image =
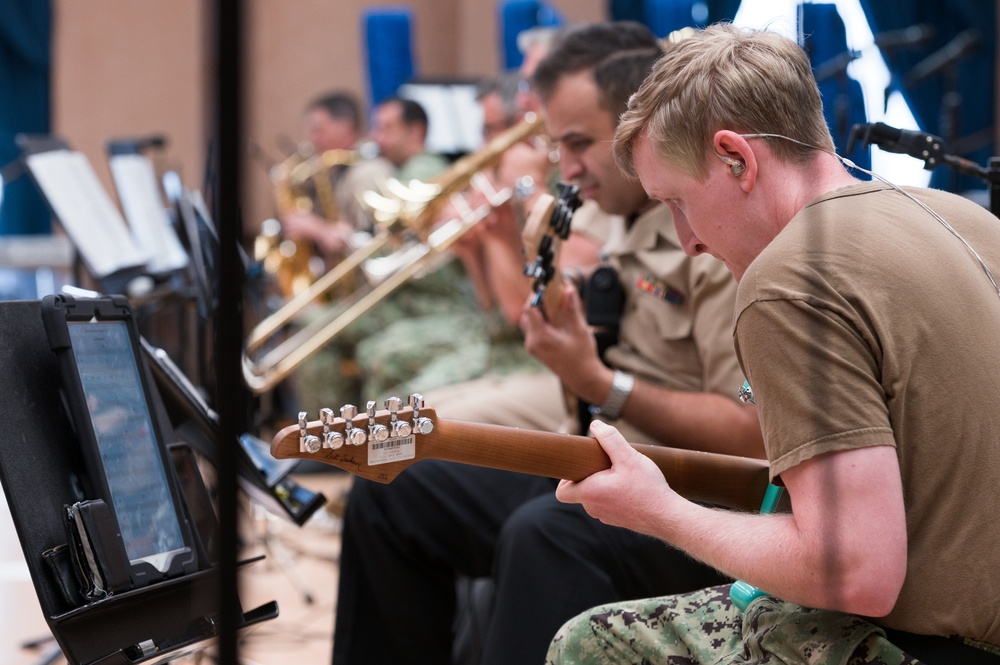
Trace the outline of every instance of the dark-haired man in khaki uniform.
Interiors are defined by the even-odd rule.
[[[631,438],[682,447],[763,456],[759,427],[752,408],[737,403],[736,392],[743,381],[732,347],[731,330],[735,287],[724,266],[709,257],[685,257],[666,208],[650,200],[637,182],[626,180],[615,167],[610,146],[618,115],[659,55],[658,41],[643,25],[628,23],[586,25],[565,34],[535,72],[533,80],[542,97],[549,134],[560,146],[562,178],[577,183],[584,198],[594,200],[605,212],[624,216],[629,229],[609,255],[627,292],[618,341],[602,361],[571,286],[564,291],[563,304],[547,321],[538,310],[527,308],[522,317],[526,348],[554,372],[552,388],[539,396],[474,394],[483,410],[510,424],[526,410],[563,416],[559,380],[576,396],[600,407],[598,417],[632,427]],[[652,540],[593,520],[578,506],[558,503],[554,495],[555,480],[425,459],[387,485],[357,480],[345,516],[333,663],[450,663],[456,575],[494,577],[496,591],[480,662],[491,664],[540,662],[555,631],[576,610],[613,599],[643,597],[655,589],[693,589],[723,580],[716,572]],[[452,410],[439,410],[441,417],[456,417]]]

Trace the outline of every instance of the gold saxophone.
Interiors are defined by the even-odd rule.
[[[314,201],[320,205],[316,213],[329,220],[339,219],[340,214],[329,171],[336,166],[350,166],[358,157],[352,150],[329,150],[319,154],[310,154],[299,151],[273,167],[270,174],[274,192],[275,203],[280,217],[291,212],[312,212],[315,206]],[[307,289],[326,269],[312,242],[283,238],[279,220],[271,219],[265,221],[254,245],[255,259],[261,263],[265,272],[273,276],[281,294],[286,300]]]

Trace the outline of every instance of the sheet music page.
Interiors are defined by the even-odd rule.
[[[127,221],[139,246],[150,256],[149,269],[152,274],[160,274],[183,268],[188,265],[188,257],[172,226],[160,196],[151,160],[140,154],[126,154],[113,156],[108,162]]]
[[[429,151],[440,153],[453,153],[468,152],[481,146],[482,111],[475,99],[475,89],[474,85],[427,84],[413,83],[400,85],[398,94],[402,97],[414,100],[423,106],[429,118],[426,146]]]
[[[54,150],[31,155],[26,158],[28,166],[60,222],[95,278],[105,277],[121,269],[145,265],[149,257],[134,241],[124,220],[100,182],[85,155],[71,150]]]
[[[460,136],[459,145],[463,150],[472,151],[477,149],[483,145],[482,125],[483,126],[482,110],[476,98],[476,87],[472,85],[455,85],[451,87],[453,106],[453,117],[455,121],[455,126],[453,130],[457,136]]]

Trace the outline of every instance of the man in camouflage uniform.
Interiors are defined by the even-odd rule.
[[[623,172],[636,175],[649,195],[670,205],[685,252],[721,257],[739,283],[734,320],[736,349],[757,406],[773,482],[786,486],[791,513],[755,514],[713,510],[679,497],[652,463],[629,446],[613,427],[596,422],[593,430],[611,460],[611,468],[577,482],[562,481],[556,495],[603,521],[659,538],[741,581],[737,586],[589,610],[563,626],[547,654],[551,664],[630,663],[808,663],[817,665],[1000,662],[1000,531],[994,491],[1000,476],[1000,411],[996,407],[1000,352],[995,342],[1000,323],[1000,227],[993,215],[969,200],[943,192],[855,180],[836,155],[807,56],[797,44],[775,33],[715,25],[670,48],[632,99],[615,135],[615,157]]]
[[[396,169],[395,177],[404,184],[414,180],[426,182],[432,179],[447,167],[447,162],[443,156],[427,151],[426,142],[429,126],[429,120],[424,108],[417,101],[396,97],[391,97],[378,103],[374,109],[371,137],[379,149],[379,154],[393,164]]]

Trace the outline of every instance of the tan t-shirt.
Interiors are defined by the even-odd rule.
[[[907,519],[908,561],[903,589],[893,612],[875,623],[915,633],[964,636],[1000,645],[1000,524],[997,514],[1000,471],[1000,297],[977,260],[963,244],[915,202],[879,183],[865,183],[841,189],[821,197],[802,210],[749,267],[739,287],[736,314],[737,352],[754,391],[773,476],[821,453],[881,445],[895,445],[901,470]],[[941,191],[908,189],[957,229],[993,270],[1000,276],[1000,221],[972,202]]]

